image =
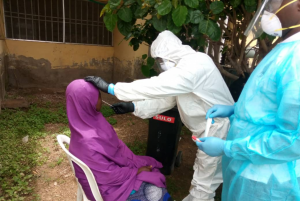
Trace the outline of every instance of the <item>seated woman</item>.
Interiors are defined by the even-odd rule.
[[[71,132],[71,139],[69,148],[70,152],[84,162],[90,168],[94,175],[99,189],[104,201],[172,201],[172,199],[165,189],[165,177],[159,172],[159,168],[162,168],[162,164],[150,157],[144,156],[135,156],[132,152],[118,137],[112,126],[107,121],[103,116],[100,111],[102,103],[100,92],[90,83],[80,80],[75,80],[68,85],[66,92],[67,115]],[[86,176],[79,166],[74,163],[75,173],[86,195],[91,200],[95,200],[90,189]]]

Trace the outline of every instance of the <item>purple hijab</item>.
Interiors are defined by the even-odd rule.
[[[157,169],[162,167],[161,163],[150,157],[144,156],[135,156],[132,152],[118,137],[112,126],[106,120],[101,113],[96,111],[96,106],[100,92],[91,84],[82,80],[75,80],[68,85],[66,92],[67,115],[71,132],[70,152],[84,162],[90,168],[94,175],[104,201],[125,201],[133,190],[138,190],[142,182],[146,182],[151,183],[159,187],[165,187],[165,178]],[[89,187],[88,182],[83,172],[80,167],[74,163],[75,173],[89,200],[95,200]],[[141,172],[138,176],[137,174],[139,167],[153,165],[153,172]]]

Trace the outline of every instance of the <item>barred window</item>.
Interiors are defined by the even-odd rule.
[[[4,0],[5,25],[6,29],[6,37],[13,39],[33,40],[72,43],[103,45],[112,45],[112,33],[106,29],[102,18],[99,17],[101,11],[104,6],[85,0]]]

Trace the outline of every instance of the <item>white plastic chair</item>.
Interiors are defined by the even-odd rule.
[[[76,163],[84,172],[87,178],[93,195],[96,200],[97,201],[103,201],[103,199],[100,193],[95,179],[93,174],[88,166],[76,157],[69,152],[66,148],[64,144],[65,143],[69,144],[70,142],[70,138],[64,135],[58,135],[57,138],[57,140],[62,149],[64,150],[67,155],[68,158],[72,169],[75,176],[75,174],[74,168],[72,162],[72,161]],[[83,201],[89,201],[86,196],[82,188],[82,187],[78,181],[79,180],[75,177],[78,185],[77,194],[77,201]]]

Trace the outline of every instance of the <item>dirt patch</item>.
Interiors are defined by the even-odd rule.
[[[66,201],[72,201],[76,199],[77,186],[75,178],[67,158],[63,151],[56,142],[55,136],[47,136],[46,138],[41,140],[42,145],[48,151],[47,156],[45,153],[43,157],[47,157],[47,161],[41,166],[37,167],[34,171],[36,174],[37,179],[34,185],[35,187],[35,193],[39,195],[40,200],[51,201],[63,200]],[[54,127],[59,125],[53,125]]]

